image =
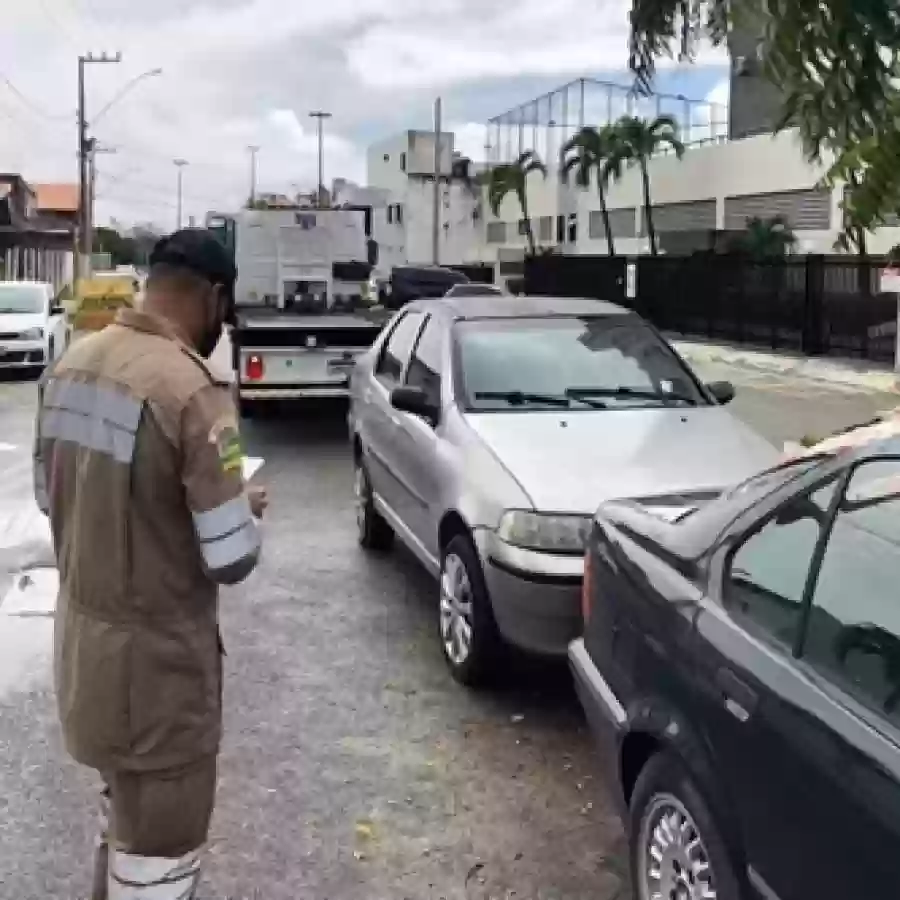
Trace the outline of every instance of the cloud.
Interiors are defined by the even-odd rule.
[[[0,41],[0,68],[23,97],[0,80],[0,170],[18,170],[33,180],[76,178],[76,58],[88,50],[122,51],[121,64],[87,66],[88,120],[133,78],[160,66],[164,75],[139,81],[92,129],[101,142],[116,151],[98,157],[98,220],[152,220],[169,227],[175,218],[175,157],[185,158],[184,197],[186,214],[201,218],[208,210],[241,204],[249,189],[248,144],[259,145],[259,189],[281,191],[312,187],[316,180],[316,140],[308,112],[321,107],[334,113],[326,125],[326,177],[361,178],[366,143],[403,128],[429,126],[434,93],[444,96],[446,120],[459,123],[458,148],[482,158],[486,119],[574,77],[598,72],[626,84],[627,0],[597,0],[586,15],[582,0],[520,0],[513,16],[504,0],[383,0],[378,6],[353,0],[286,3],[282,0],[155,0],[151,5],[125,0],[34,0],[30,3],[6,3]],[[669,64],[660,81],[704,71]],[[704,51],[698,63],[718,62],[722,55]]]

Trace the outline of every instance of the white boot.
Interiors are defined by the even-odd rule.
[[[193,900],[200,876],[200,861],[201,851],[197,849],[179,859],[137,856],[116,851],[110,855],[108,900]]]

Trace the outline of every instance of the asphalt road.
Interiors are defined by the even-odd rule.
[[[473,695],[455,685],[445,672],[436,641],[436,587],[402,551],[380,559],[365,555],[355,543],[350,462],[342,412],[285,410],[246,427],[247,450],[267,460],[261,474],[273,501],[266,519],[264,562],[246,584],[223,595],[222,610],[226,647],[226,735],[205,897],[266,900],[510,900],[624,900],[628,894],[622,834],[602,784],[600,765],[563,667],[521,663],[511,669],[499,690]],[[0,900],[71,900],[87,893],[93,828],[94,778],[65,758],[56,726],[49,660],[49,618],[39,613],[29,617],[0,617],[0,694]],[[894,398],[753,374],[709,370],[709,379],[730,375],[740,386],[733,410],[778,442],[853,424],[896,404]],[[29,450],[35,386],[0,381],[0,563],[0,598],[9,586],[9,565],[34,556],[41,532],[29,504]]]

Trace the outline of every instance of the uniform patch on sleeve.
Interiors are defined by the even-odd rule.
[[[210,430],[209,441],[215,446],[223,471],[228,472],[241,470],[243,455],[239,432],[236,426],[229,419],[218,423]]]

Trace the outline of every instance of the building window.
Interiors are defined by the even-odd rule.
[[[396,204],[395,209],[395,218],[396,224],[401,225],[403,224],[403,204]]]
[[[577,213],[570,213],[568,217],[567,228],[567,241],[574,244],[577,240]]]
[[[711,199],[655,205],[652,208],[653,223],[656,232],[713,231],[716,227],[716,199]],[[641,234],[647,234],[644,209],[641,208]]]
[[[390,160],[390,154],[386,153],[383,156],[383,161],[385,162],[389,162]]]
[[[406,172],[407,166],[407,155],[405,152],[401,152],[400,157],[400,167],[401,171]]]
[[[526,219],[519,219],[518,222],[518,228],[517,232],[519,236],[523,236],[527,235],[528,231],[528,223]]]
[[[781,215],[793,230],[828,230],[831,226],[831,192],[817,188],[726,197],[724,203],[725,230],[742,231],[750,219],[759,218],[766,220]]]
[[[553,216],[543,216],[538,219],[538,231],[539,241],[548,243],[552,241],[553,221]]]
[[[393,216],[394,204],[388,204],[386,208],[386,216],[387,224],[393,224]]]
[[[506,240],[506,222],[491,222],[487,224],[487,232],[486,237],[488,243],[497,244],[503,244]]]
[[[556,218],[556,242],[560,244],[565,243],[565,217],[559,214]]]

